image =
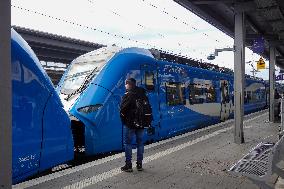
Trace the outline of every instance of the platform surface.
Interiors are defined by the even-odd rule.
[[[77,188],[100,188],[104,189],[108,188],[123,189],[127,188],[136,189],[148,188],[159,189],[177,189],[190,188],[194,189],[201,188],[232,188],[253,189],[260,188],[247,178],[234,176],[227,172],[230,166],[241,158],[260,142],[276,142],[278,138],[278,127],[279,123],[270,123],[268,120],[268,111],[263,111],[245,116],[244,129],[245,143],[240,145],[234,143],[233,126],[233,120],[229,120],[225,122],[162,141],[145,146],[144,171],[139,172],[134,168],[134,173],[125,173],[120,171],[120,167],[124,164],[124,154],[122,153],[111,156],[82,165],[68,169],[13,186],[13,188],[28,188],[32,189],[41,188],[62,188],[66,189]],[[274,177],[268,182],[273,188],[278,177]],[[279,177],[276,187],[280,188],[284,183]]]

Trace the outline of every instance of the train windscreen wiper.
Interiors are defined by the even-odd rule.
[[[89,70],[87,71],[81,72],[73,74],[69,76],[66,76],[65,80],[64,78],[64,82],[68,82],[68,80],[72,79],[85,75],[89,75],[92,71],[93,70]],[[67,92],[65,92],[69,90],[70,92],[70,89],[66,89],[64,86],[64,83],[60,92],[65,95],[69,95],[71,93]],[[76,90],[73,90],[74,93],[77,89],[74,89]]]
[[[78,89],[73,92],[69,94],[68,95],[68,96],[64,99],[68,101],[71,97],[77,94],[83,92],[81,91],[85,90],[90,81],[95,75],[94,73],[97,71],[97,66],[91,73],[86,76],[83,83]]]

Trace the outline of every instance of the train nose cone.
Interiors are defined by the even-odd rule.
[[[67,112],[69,112],[72,107],[80,95],[81,94],[74,95],[73,97],[69,98],[68,99],[68,95],[62,93],[61,92],[59,96],[63,105],[64,110]]]

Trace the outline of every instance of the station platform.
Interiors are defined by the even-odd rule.
[[[247,178],[234,176],[227,172],[229,168],[246,154],[255,146],[259,143],[264,141],[275,142],[278,140],[278,127],[279,123],[270,123],[268,120],[268,111],[266,110],[245,116],[244,123],[244,129],[245,143],[240,145],[234,143],[233,126],[233,120],[229,120],[225,122],[211,126],[145,146],[143,171],[139,172],[134,168],[134,172],[130,173],[121,172],[120,168],[124,163],[124,153],[121,153],[68,169],[35,179],[18,184],[13,186],[14,189],[23,188],[35,189],[40,188],[62,188],[66,189],[85,188],[100,188],[104,189],[108,188],[123,189],[127,188],[136,189],[146,188],[165,189],[169,188],[174,189],[190,188],[194,189],[203,188],[241,188],[255,189],[260,188]],[[267,183],[273,188],[284,188],[284,182],[275,176]],[[136,153],[132,155],[136,158]]]

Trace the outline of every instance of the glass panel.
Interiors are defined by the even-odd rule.
[[[245,90],[244,95],[244,104],[247,104],[248,103],[247,92]]]
[[[229,103],[230,101],[229,90],[229,86],[228,81],[224,80],[221,80],[221,91],[222,99],[222,103]]]
[[[215,88],[211,83],[210,85],[206,86],[205,90],[206,102],[209,103],[216,102],[216,93]]]
[[[263,101],[267,100],[264,98],[266,98],[265,93],[265,89],[259,89],[255,91],[245,91],[244,96],[245,94],[244,99],[245,104],[252,103],[261,102],[259,101]]]
[[[184,84],[180,83],[176,83],[171,82],[167,83],[166,82],[166,87],[167,103],[169,106],[180,105],[184,105],[185,103],[185,89]]]
[[[189,84],[189,100],[190,104],[196,104],[209,103],[216,102],[216,92],[211,80],[206,80],[202,79],[194,78],[193,83]]]
[[[145,74],[145,86],[147,90],[154,90],[155,88],[154,81],[155,83],[154,78],[154,73],[150,71],[146,71]]]
[[[200,84],[190,84],[189,87],[190,92],[189,99],[190,104],[200,104],[204,102],[206,98],[204,94],[203,93],[203,89]]]
[[[104,47],[81,56],[72,61],[70,68],[66,74],[64,81],[62,86],[61,93],[68,94],[66,95],[72,94],[77,91],[85,85],[86,85],[91,81],[94,76],[98,74],[107,62],[118,52],[119,52],[120,48],[111,46],[113,47]]]
[[[247,103],[250,103],[251,101],[251,97],[252,99],[251,95],[251,91],[247,91],[246,93]]]

